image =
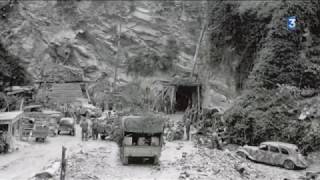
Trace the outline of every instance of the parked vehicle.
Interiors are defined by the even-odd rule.
[[[49,135],[52,136],[56,136],[58,134],[59,122],[62,117],[63,116],[61,112],[49,110],[43,110],[43,113],[47,115],[49,119],[48,121]]]
[[[56,136],[58,133],[59,125],[59,121],[58,119],[54,117],[50,117],[48,124],[49,131],[49,135],[52,136]]]
[[[255,146],[250,146],[244,145],[246,146],[241,147],[237,150],[237,154],[241,156],[242,157],[247,158],[254,161],[274,165],[281,166],[287,169],[291,170],[296,168],[297,167],[302,168],[306,168],[308,167],[308,163],[304,156],[301,154],[297,146],[293,144],[286,143],[280,142],[262,142],[259,147]]]
[[[44,142],[46,138],[49,134],[48,120],[49,116],[46,114],[44,112],[41,105],[30,105],[32,106],[28,106],[24,107],[23,112],[24,110],[23,117],[24,118],[29,119],[34,121],[32,131],[31,130],[32,137],[34,137],[36,141],[39,141]]]
[[[34,137],[36,142],[40,141],[38,142],[45,142],[46,137],[49,135],[49,130],[48,126],[42,125],[36,125],[34,128],[33,132],[32,130],[32,137]]]
[[[72,118],[68,117],[64,117],[63,119],[62,117],[59,123],[58,134],[61,134],[62,132],[66,132],[70,135],[75,136],[75,120]]]
[[[163,142],[164,120],[158,117],[154,116],[124,116],[121,120],[122,138],[120,146],[120,156],[121,160],[124,165],[128,164],[130,158],[141,158],[151,160],[154,164],[158,164]]]

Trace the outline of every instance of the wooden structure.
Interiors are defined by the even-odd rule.
[[[88,98],[90,102],[90,98],[88,93],[86,89],[86,83],[88,82],[82,81],[58,82],[44,82],[40,81],[36,83],[38,83],[40,87],[40,91],[38,93],[37,97],[43,99],[45,104],[57,104],[55,105],[64,104],[70,104],[78,101],[79,98]]]
[[[190,78],[176,78],[171,81],[159,81],[162,85],[162,89],[158,94],[154,103],[154,107],[158,104],[162,105],[163,106],[168,106],[168,102],[170,107],[169,107],[172,112],[179,111],[183,111],[187,108],[188,104],[190,106],[196,107],[200,110],[202,102],[202,86],[200,82],[192,79]]]
[[[21,111],[16,111],[12,112],[1,112],[0,115],[0,130],[5,131],[6,131],[8,136],[7,138],[9,146],[9,148],[14,148],[12,147],[13,143],[13,138],[17,137],[19,134],[19,120],[22,115],[23,112]]]
[[[58,103],[70,103],[76,101],[77,98],[81,98],[83,97],[83,93],[82,91],[79,83],[62,83],[60,84],[52,84],[52,86],[48,94],[49,101],[54,101]]]

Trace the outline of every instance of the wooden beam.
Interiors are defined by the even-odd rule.
[[[119,60],[120,62],[120,50],[121,46],[120,42],[121,38],[121,23],[119,23],[118,28],[118,36],[117,49],[117,53],[116,64],[115,69],[114,80],[112,88],[112,90],[115,90],[117,81],[118,67],[120,63]]]
[[[197,86],[197,94],[198,98],[197,96],[198,106],[198,115],[200,112],[200,103],[201,105],[200,100],[200,86]]]
[[[207,22],[205,22],[203,27],[202,28],[198,41],[196,48],[196,49],[193,59],[194,64],[193,65],[192,72],[190,77],[193,77],[195,69],[196,63],[197,65],[197,60],[199,49],[200,48],[203,37],[207,28]]]

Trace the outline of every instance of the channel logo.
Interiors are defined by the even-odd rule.
[[[287,20],[287,29],[291,31],[295,30],[296,28],[296,16],[290,16],[292,17],[288,17]]]

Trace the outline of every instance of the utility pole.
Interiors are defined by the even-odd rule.
[[[118,26],[118,32],[117,47],[117,55],[115,68],[114,79],[112,90],[112,91],[115,90],[116,86],[117,80],[118,67],[120,62],[120,50],[121,46],[120,42],[121,38],[121,23],[119,23]]]

